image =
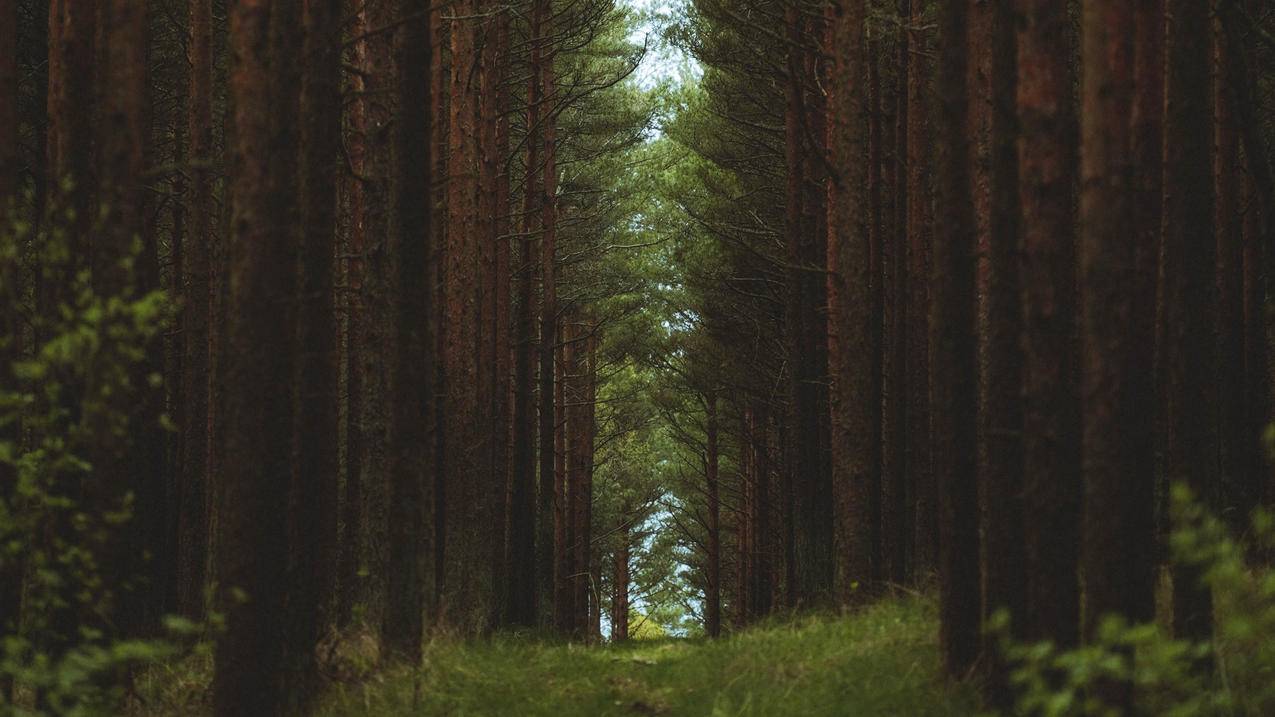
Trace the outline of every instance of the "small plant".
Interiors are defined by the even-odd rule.
[[[0,589],[20,600],[21,612],[0,616],[0,715],[52,714],[91,715],[117,712],[130,669],[171,657],[177,648],[171,639],[134,639],[137,634],[184,634],[196,631],[187,621],[169,618],[163,631],[121,627],[121,608],[134,579],[123,567],[137,564],[128,540],[134,501],[127,472],[102,470],[104,465],[117,465],[128,444],[137,406],[162,387],[159,378],[144,371],[147,353],[169,321],[172,307],[163,292],[138,293],[127,289],[101,296],[68,250],[63,218],[53,217],[37,235],[20,219],[0,227],[0,316],[7,319],[0,332]],[[42,282],[21,281],[32,264],[42,269]],[[130,267],[140,247],[120,260]]]
[[[1275,715],[1275,595],[1275,568],[1252,566],[1246,558],[1246,548],[1232,538],[1225,524],[1202,506],[1185,486],[1176,486],[1172,493],[1172,556],[1177,563],[1198,568],[1205,583],[1212,589],[1217,604],[1215,638],[1210,644],[1174,639],[1157,623],[1131,625],[1112,616],[1102,622],[1096,640],[1078,648],[1063,650],[1050,643],[1018,644],[1009,641],[1005,613],[995,616],[989,628],[1001,636],[1006,653],[1016,666],[1013,678],[1019,692],[1018,711],[1025,714],[1059,717],[1078,715],[1117,716],[1125,713],[1110,697],[1123,691],[1113,685],[1132,686],[1137,713],[1182,717],[1202,715]],[[1263,509],[1252,516],[1251,540],[1268,549],[1275,544],[1275,519]],[[1217,671],[1200,668],[1211,663]]]

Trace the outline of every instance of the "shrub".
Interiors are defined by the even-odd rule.
[[[1226,525],[1203,507],[1184,486],[1173,488],[1171,549],[1175,563],[1199,568],[1203,582],[1211,588],[1217,602],[1215,636],[1210,644],[1175,639],[1158,623],[1131,625],[1113,616],[1102,621],[1096,640],[1078,648],[1063,650],[1049,643],[1016,644],[1007,639],[1007,622],[1002,612],[991,622],[1015,668],[1013,679],[1019,691],[1018,709],[1021,713],[1057,717],[1122,714],[1120,706],[1109,701],[1112,685],[1133,685],[1137,713],[1182,717],[1202,715],[1275,715],[1275,570],[1268,566],[1254,567],[1246,557],[1249,550],[1232,536]],[[1268,549],[1275,545],[1275,519],[1262,509],[1253,514],[1250,540]]]
[[[0,325],[0,590],[20,590],[21,614],[0,616],[0,687],[0,714],[98,714],[114,712],[121,701],[128,669],[172,656],[177,644],[165,639],[136,639],[120,626],[120,607],[135,579],[121,565],[137,566],[128,537],[134,503],[128,476],[100,468],[124,455],[137,408],[162,387],[159,376],[145,374],[147,354],[169,322],[172,307],[163,292],[140,293],[127,290],[106,297],[95,292],[88,271],[77,268],[82,259],[71,255],[62,226],[71,226],[70,217],[53,217],[37,235],[28,222],[13,219],[0,227],[0,317],[8,320]],[[171,618],[165,622],[171,631],[189,632],[194,626]],[[25,710],[8,693],[16,683],[25,691]],[[40,268],[41,281],[21,281],[32,265]],[[130,265],[140,252],[140,242],[132,255],[120,259]]]

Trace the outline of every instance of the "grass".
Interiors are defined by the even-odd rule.
[[[850,616],[801,618],[759,626],[721,640],[664,640],[598,647],[552,644],[526,637],[502,636],[479,642],[434,642],[427,647],[424,664],[419,670],[403,669],[384,673],[357,684],[339,684],[321,701],[320,715],[442,715],[457,716],[514,715],[563,717],[615,715],[811,716],[822,715],[972,715],[978,712],[972,689],[946,684],[939,678],[933,603],[915,598],[883,602]]]

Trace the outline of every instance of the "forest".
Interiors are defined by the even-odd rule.
[[[0,717],[46,715],[1042,715],[1271,715],[1275,705],[1275,4],[1266,0],[0,0]]]

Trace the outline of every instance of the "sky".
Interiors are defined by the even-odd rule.
[[[665,80],[677,81],[685,69],[697,74],[698,69],[693,61],[677,48],[669,46],[660,39],[662,26],[685,4],[685,0],[620,0],[623,4],[635,9],[646,19],[629,39],[640,45],[647,36],[651,41],[651,49],[637,72],[638,80],[643,87],[649,88]]]

